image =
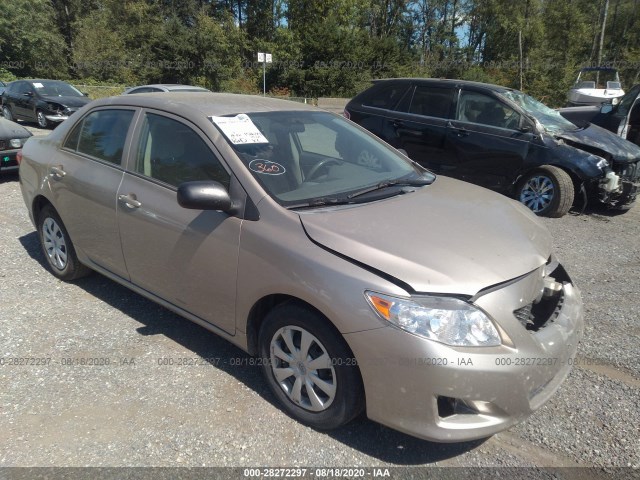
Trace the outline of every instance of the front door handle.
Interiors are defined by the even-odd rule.
[[[57,165],[59,166],[54,166],[50,168],[50,171],[51,175],[58,179],[59,179],[63,178],[66,174],[66,173],[63,169],[63,165]]]
[[[138,208],[142,206],[142,203],[137,200],[135,194],[130,194],[126,195],[120,195],[118,196],[118,200],[125,204],[127,207],[132,208]]]

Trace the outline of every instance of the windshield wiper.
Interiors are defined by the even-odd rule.
[[[314,208],[318,207],[340,205],[351,204],[356,203],[351,201],[348,197],[344,198],[339,197],[331,198],[324,197],[322,198],[318,198],[305,202],[286,206],[286,208],[291,210],[307,208]]]
[[[347,196],[348,199],[352,199],[371,192],[395,186],[423,186],[432,184],[435,179],[435,175],[430,175],[428,176],[423,176],[413,179],[404,179],[392,180],[379,183],[363,189],[352,193]]]

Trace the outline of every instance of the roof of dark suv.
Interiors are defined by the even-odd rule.
[[[427,84],[437,86],[459,86],[457,87],[469,86],[492,90],[498,92],[511,91],[515,90],[508,87],[497,85],[479,82],[455,79],[420,78],[399,78],[377,79],[371,81],[375,84],[392,83],[406,83]]]

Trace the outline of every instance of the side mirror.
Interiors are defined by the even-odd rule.
[[[88,97],[89,97],[89,94],[85,92],[81,92],[83,96]]]
[[[406,157],[409,158],[409,156],[406,150],[401,148],[399,148],[395,150],[397,150],[397,151]]]
[[[227,212],[231,211],[232,203],[228,192],[220,183],[213,181],[192,181],[183,183],[178,186],[177,197],[178,204],[184,208],[203,210],[213,210]]]
[[[613,109],[613,105],[608,103],[607,104],[603,104],[600,109],[600,113],[605,114],[606,114],[610,113]]]

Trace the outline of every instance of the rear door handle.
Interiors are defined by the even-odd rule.
[[[66,173],[63,169],[63,165],[57,165],[59,166],[54,166],[50,168],[50,171],[51,175],[58,179],[59,179],[63,178],[66,174]]]
[[[120,201],[130,208],[138,208],[142,206],[142,203],[137,200],[135,194],[129,194],[127,195],[120,195],[118,196],[118,200]]]
[[[452,122],[448,122],[447,125],[448,128],[452,129],[453,132],[456,136],[461,137],[468,136],[470,132],[463,127],[461,127],[455,126]]]

